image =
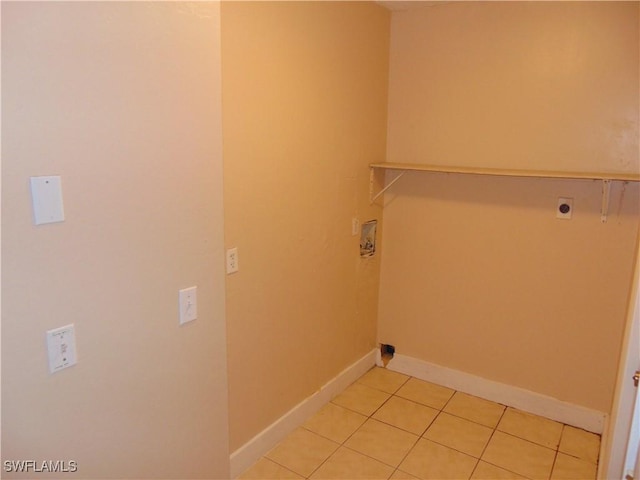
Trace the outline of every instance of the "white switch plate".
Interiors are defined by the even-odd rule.
[[[179,290],[179,320],[181,325],[183,324],[197,319],[197,286]]]
[[[227,250],[226,255],[226,273],[229,274],[237,272],[239,270],[238,259],[238,250],[236,246]]]
[[[77,360],[75,340],[75,332],[74,325],[70,324],[59,328],[47,331],[47,342],[49,365],[49,369],[50,373],[54,373],[60,370],[76,364]]]
[[[35,225],[59,222],[64,221],[64,211],[61,184],[61,178],[58,176],[39,176],[30,178],[33,212]]]

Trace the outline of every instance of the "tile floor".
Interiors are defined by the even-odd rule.
[[[566,479],[587,480],[596,478],[600,439],[598,435],[391,371],[376,367],[367,373],[286,438],[242,475],[240,479],[425,479]]]

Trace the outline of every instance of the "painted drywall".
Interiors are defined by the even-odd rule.
[[[359,236],[351,236],[352,216],[363,222],[380,217],[380,208],[368,206],[368,163],[385,159],[389,24],[389,11],[369,2],[230,2],[222,4],[222,45],[225,235],[226,247],[238,247],[239,271],[227,277],[228,352],[231,450],[236,450],[375,346],[379,257],[359,258]]]
[[[638,64],[640,41],[638,31],[638,2],[442,2],[431,6],[393,12],[389,104],[388,161],[450,165],[583,171],[638,172],[640,79]]]
[[[610,411],[633,267],[640,204],[638,184],[613,183],[608,222],[600,222],[602,184],[598,181],[504,178],[411,172],[391,188],[385,198],[379,317],[379,341],[396,345],[396,352],[603,412]],[[392,14],[388,160],[516,168],[550,168],[615,171],[638,171],[638,4],[574,2],[520,2],[494,3],[466,2],[441,5]],[[556,219],[558,197],[573,198],[573,219]],[[614,69],[605,75],[605,57]]]
[[[2,461],[7,461],[42,460],[76,462],[75,474],[3,473],[3,478],[228,478],[228,446],[223,233],[220,80],[220,8],[218,3],[113,2],[2,2]],[[61,223],[33,226],[28,177],[41,175],[61,175],[66,219]],[[48,374],[45,331],[74,322],[79,363],[55,374]],[[178,322],[178,289],[198,286],[198,319],[181,327]]]

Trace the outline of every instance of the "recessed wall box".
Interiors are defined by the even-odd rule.
[[[361,228],[360,249],[360,257],[368,257],[374,255],[375,251],[376,240],[376,236],[377,220],[372,220],[362,224]]]

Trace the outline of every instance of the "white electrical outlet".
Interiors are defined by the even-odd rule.
[[[226,273],[229,274],[237,272],[239,270],[238,259],[238,250],[236,246],[227,250],[226,255]]]
[[[573,207],[573,198],[562,198],[562,197],[558,199],[556,217],[562,219],[571,219],[572,215]]]
[[[360,223],[358,218],[356,217],[352,217],[352,222],[351,235],[353,236],[357,236],[360,232]]]
[[[48,352],[49,368],[50,373],[54,373],[58,371],[76,364],[77,362],[76,356],[75,335],[74,325],[70,324],[59,328],[47,331],[46,335]]]
[[[181,325],[183,324],[197,319],[197,286],[179,290],[179,320]]]

